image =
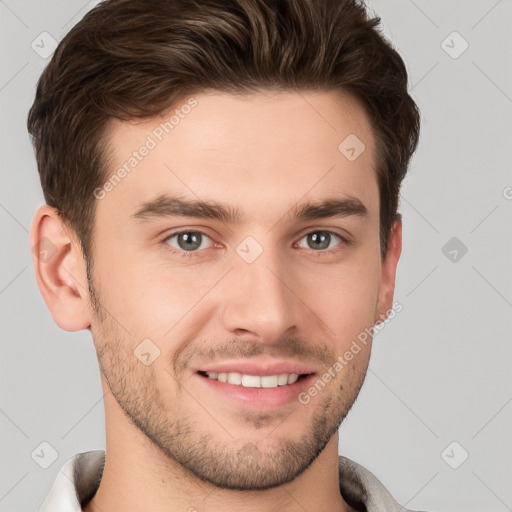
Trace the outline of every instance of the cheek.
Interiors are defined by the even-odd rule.
[[[161,259],[145,260],[134,255],[129,255],[117,262],[112,259],[108,260],[101,270],[101,302],[109,311],[134,337],[159,339],[167,335],[173,337],[187,324],[186,320],[201,311],[200,303],[215,286],[229,268],[221,265],[200,265],[179,266]]]
[[[361,256],[358,262],[335,269],[331,268],[317,269],[314,275],[303,279],[302,289],[307,302],[312,308],[332,330],[331,334],[341,341],[346,341],[355,337],[362,331],[373,324],[378,295],[380,276],[380,267],[379,263]]]

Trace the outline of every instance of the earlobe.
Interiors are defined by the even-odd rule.
[[[30,233],[30,244],[38,287],[45,301],[56,324],[63,329],[69,331],[77,331],[90,327],[89,300],[85,261],[80,245],[73,232],[65,224],[55,209],[48,205],[44,205],[37,210],[34,217]]]
[[[400,216],[394,223],[390,232],[387,251],[385,258],[382,264],[381,278],[375,322],[383,322],[388,316],[392,308],[395,285],[396,269],[401,254],[402,244],[402,222]]]

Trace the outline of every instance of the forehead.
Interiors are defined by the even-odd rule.
[[[211,91],[187,97],[168,111],[154,118],[129,122],[111,121],[109,128],[109,140],[112,152],[109,172],[106,178],[112,185],[98,209],[115,206],[115,214],[131,215],[140,205],[164,193],[196,199],[213,199],[258,212],[259,218],[274,216],[278,208],[283,211],[303,199],[339,196],[358,197],[371,213],[378,211],[378,191],[375,167],[374,142],[370,123],[363,109],[352,97],[333,92],[266,92],[236,95]]]

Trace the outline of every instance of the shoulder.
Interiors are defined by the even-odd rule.
[[[399,504],[380,480],[371,472],[363,466],[344,456],[339,456],[338,460],[340,491],[345,500],[354,507],[360,507],[363,511],[365,506],[367,512],[415,512]]]

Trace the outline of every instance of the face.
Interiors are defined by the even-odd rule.
[[[150,121],[111,124],[110,133],[112,148],[111,181],[97,193],[92,281],[98,308],[90,322],[102,376],[125,415],[172,463],[221,488],[262,489],[288,482],[305,470],[322,451],[351,407],[364,380],[370,353],[369,342],[341,366],[336,365],[365,328],[370,328],[386,306],[381,299],[382,264],[379,247],[379,194],[375,169],[374,145],[368,120],[355,100],[333,92],[230,95],[215,92],[198,94],[174,108],[179,114],[166,126],[172,113]],[[353,133],[366,147],[355,160],[339,149],[340,142]],[[190,203],[203,202],[200,208]]]

